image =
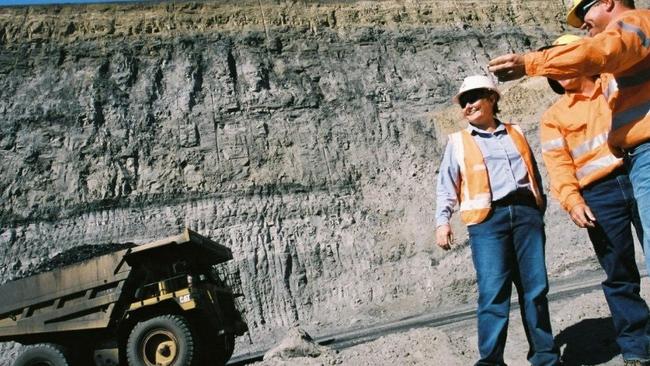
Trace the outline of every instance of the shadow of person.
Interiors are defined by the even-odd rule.
[[[598,365],[609,361],[620,354],[620,350],[615,340],[615,332],[612,319],[611,317],[604,318],[584,319],[577,323],[566,328],[556,335],[555,340],[555,344],[561,349],[564,347],[562,354],[562,360],[565,366],[592,365]]]

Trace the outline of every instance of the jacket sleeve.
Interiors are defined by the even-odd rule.
[[[552,114],[547,111],[542,118],[540,131],[542,147],[542,155],[549,174],[551,191],[552,195],[559,200],[563,208],[568,212],[576,205],[585,202],[580,192],[580,187],[579,182],[576,176],[576,168],[565,140]]]
[[[615,74],[624,72],[650,55],[650,19],[632,10],[632,14],[625,15],[616,20],[603,32],[591,38],[587,38],[567,45],[555,47],[542,51],[529,53],[524,56],[527,76],[545,76],[557,79],[562,79],[580,76],[590,76],[602,73],[611,73]]]
[[[448,141],[439,171],[436,192],[436,227],[446,224],[448,224],[458,200],[458,196],[460,189],[460,168],[454,155],[452,143]]]

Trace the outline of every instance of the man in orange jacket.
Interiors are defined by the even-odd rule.
[[[623,160],[614,156],[606,142],[611,125],[611,111],[602,91],[604,79],[597,77],[579,77],[557,81],[548,79],[552,89],[563,96],[543,114],[540,131],[543,157],[549,173],[551,192],[560,202],[577,226],[586,228],[598,259],[607,276],[602,286],[614,323],[618,343],[626,365],[646,364],[650,357],[647,330],[649,315],[647,305],[640,295],[640,277],[635,260],[634,241],[631,228],[633,223],[639,238],[644,238],[630,183]],[[555,41],[553,45],[563,45],[578,41],[580,37],[566,34]]]
[[[502,80],[513,80],[525,75],[550,77],[557,80],[606,73],[611,73],[614,77],[603,90],[612,112],[612,129],[607,140],[616,153],[625,157],[644,232],[643,246],[646,254],[646,266],[650,267],[650,9],[635,9],[634,0],[576,0],[567,18],[568,24],[586,29],[591,37],[570,44],[532,53],[503,55],[490,61],[489,70]]]

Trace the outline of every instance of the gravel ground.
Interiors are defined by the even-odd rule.
[[[436,328],[417,328],[406,332],[387,335],[371,342],[338,351],[315,345],[308,346],[310,340],[299,341],[295,331],[289,332],[287,337],[274,349],[266,354],[265,360],[254,364],[260,366],[301,365],[438,365],[470,365],[477,359],[476,322],[472,319]],[[550,304],[552,324],[556,342],[560,348],[565,365],[622,365],[622,360],[614,338],[612,322],[606,302],[600,290],[595,290],[581,295],[554,301]],[[511,366],[527,365],[526,355],[528,348],[518,310],[513,310],[511,314],[509,332],[505,355],[506,363]],[[642,293],[647,299],[650,292],[650,282],[647,277],[642,279]],[[320,354],[314,357],[300,357],[307,354],[307,349],[311,355]],[[292,348],[294,352],[287,352],[286,348]]]

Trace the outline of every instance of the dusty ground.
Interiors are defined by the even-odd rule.
[[[337,352],[320,346],[320,357],[299,357],[282,359],[275,350],[276,357],[254,364],[260,366],[303,365],[437,365],[470,365],[476,360],[477,356],[475,319],[436,328],[418,328],[407,332],[388,335],[369,343],[363,344]],[[552,302],[551,307],[551,318],[556,341],[562,352],[562,358],[566,365],[621,365],[622,361],[613,334],[613,327],[607,306],[601,291],[595,290],[585,294]],[[526,354],[528,348],[518,311],[514,310],[511,315],[505,359],[509,366],[527,365]],[[642,293],[647,299],[650,292],[650,279],[642,278]]]

